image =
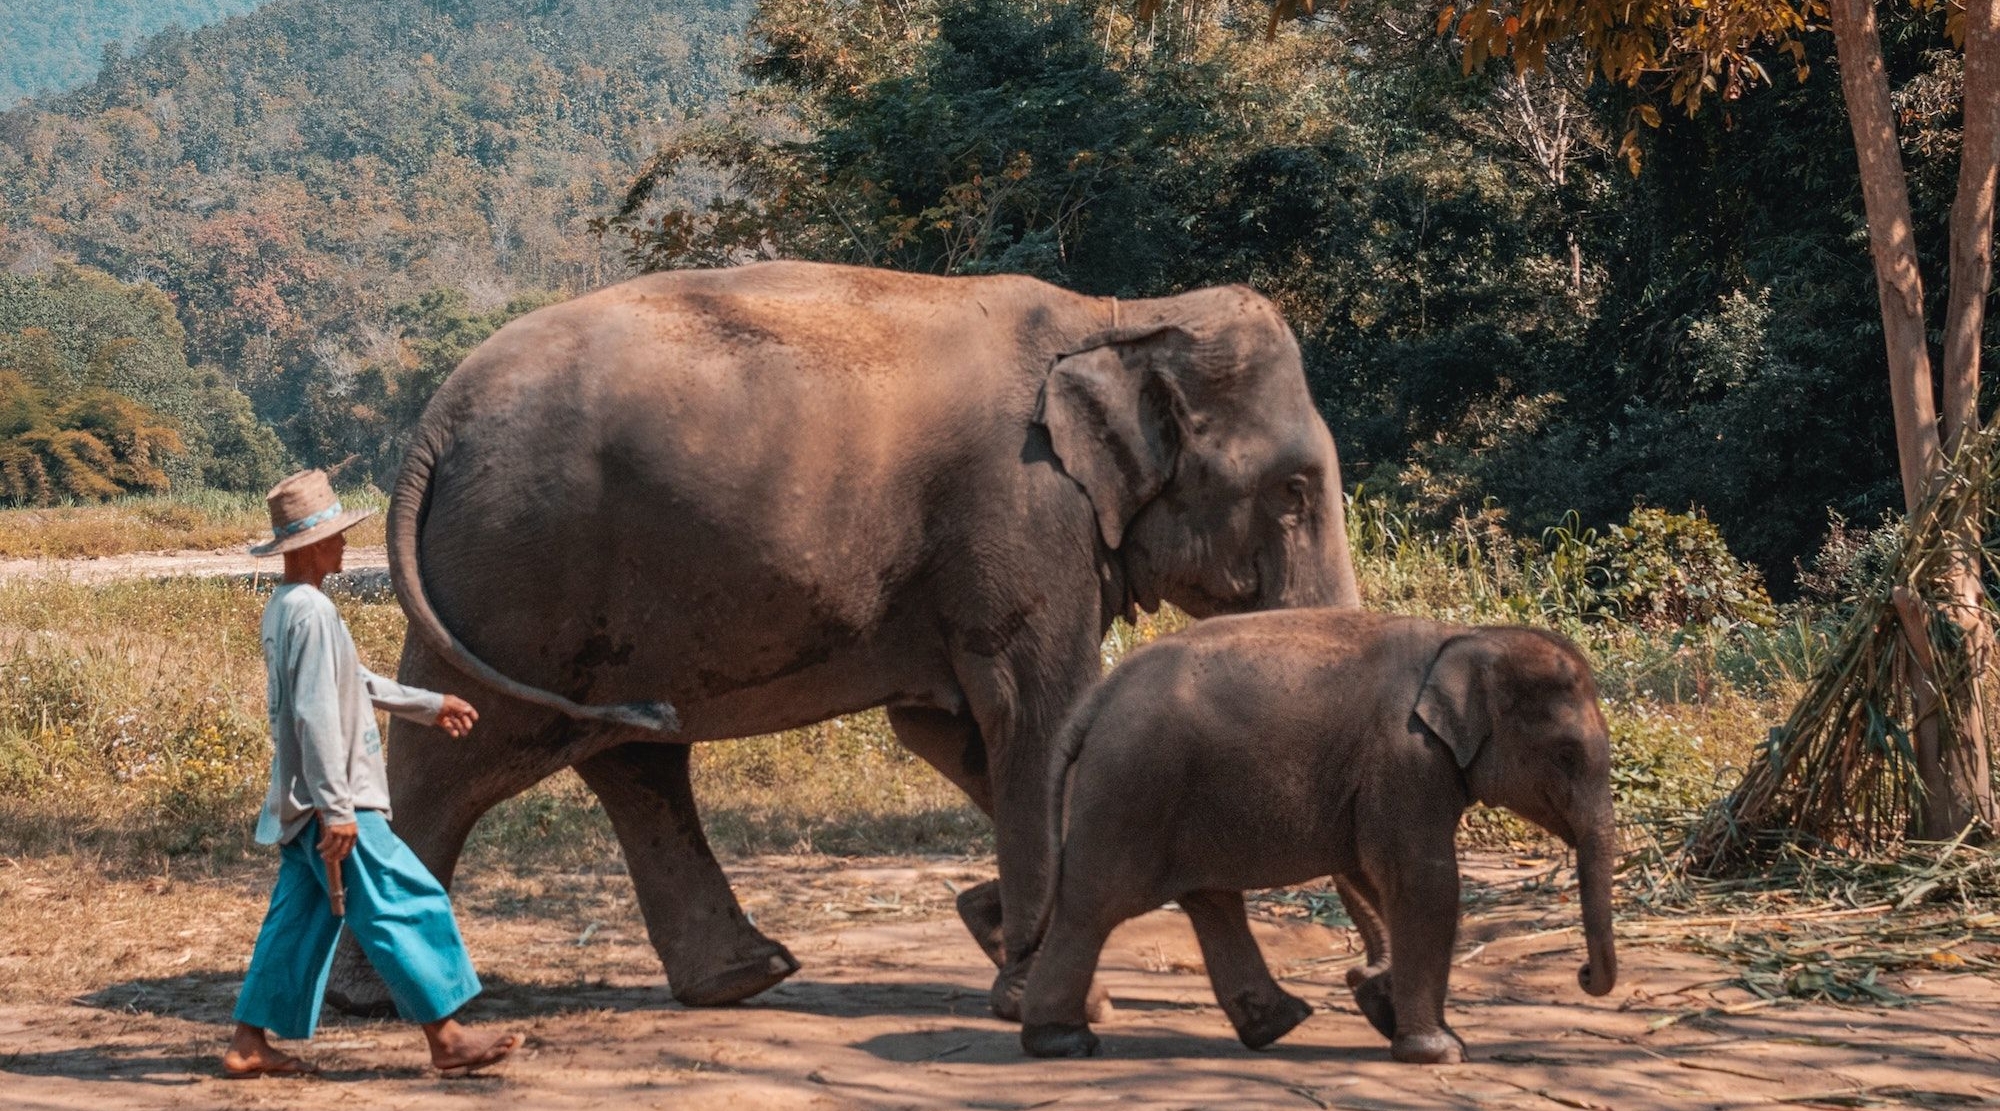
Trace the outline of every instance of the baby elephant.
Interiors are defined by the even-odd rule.
[[[1099,1044],[1086,1023],[1086,1001],[1102,946],[1115,925],[1175,899],[1191,918],[1218,1001],[1246,1046],[1261,1049],[1307,1018],[1311,1007],[1275,983],[1249,930],[1241,892],[1334,877],[1366,946],[1368,964],[1348,974],[1358,1005],[1404,1062],[1447,1063],[1463,1060],[1464,1044],[1445,1022],[1443,1008],[1460,907],[1454,832],[1472,801],[1507,807],[1577,848],[1588,959],[1578,978],[1592,996],[1610,992],[1616,976],[1610,897],[1615,845],[1607,731],[1587,662],[1564,638],[1528,628],[1455,626],[1357,610],[1281,610],[1213,619],[1137,651],[1079,703],[1063,728],[1052,773],[1054,866],[1023,1006],[1022,1046],[1033,1056],[1089,1056]]]

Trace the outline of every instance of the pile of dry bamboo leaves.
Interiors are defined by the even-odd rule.
[[[1658,944],[1716,956],[1737,968],[1731,981],[1767,1001],[1787,998],[1901,1005],[1910,973],[2000,973],[2000,854],[1966,844],[1963,837],[1944,843],[1906,842],[1884,852],[1831,854],[1789,844],[1763,860],[1755,875],[1727,878],[1697,876],[1677,867],[1669,855],[1655,853],[1626,872],[1623,892],[1635,913],[1623,916],[1618,932],[1621,943]],[[1905,974],[1895,987],[1883,980],[1884,974]]]
[[[1686,840],[1681,865],[1693,875],[1721,876],[1763,864],[1785,847],[1807,845],[1860,854],[1881,852],[1900,844],[1923,797],[1913,741],[1916,685],[1928,681],[1941,693],[1959,689],[1970,660],[1957,624],[1936,617],[1954,560],[1972,560],[1986,585],[1981,601],[1989,615],[2000,611],[1992,592],[2000,549],[1981,538],[1995,536],[2000,497],[2000,425],[1981,430],[1939,478],[1906,529],[1903,546],[1886,573],[1861,598],[1829,657],[1784,725],[1777,728],[1736,789],[1706,814]],[[1962,737],[1970,714],[1991,722],[1992,707],[1940,699],[1941,733]],[[1977,523],[1977,535],[1969,539],[1956,522]]]

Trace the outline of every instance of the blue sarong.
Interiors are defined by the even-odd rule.
[[[447,894],[413,852],[391,830],[379,811],[357,811],[358,841],[342,865],[346,904],[345,924],[387,986],[400,1017],[413,1023],[431,1023],[453,1015],[481,990],[452,913]],[[281,1038],[310,1038],[315,1030],[342,922],[331,913],[324,862],[317,849],[319,823],[316,819],[282,847],[279,874],[235,1012],[236,1021],[271,1031]]]

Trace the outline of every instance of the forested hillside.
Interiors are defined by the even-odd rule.
[[[1558,51],[1547,74],[1520,77],[1498,62],[1466,74],[1454,45],[1389,0],[1357,0],[1266,38],[1263,0],[1166,5],[1153,25],[1135,24],[1130,0],[937,0],[831,5],[815,0],[574,0],[277,0],[238,20],[150,39],[83,87],[0,115],[0,267],[51,288],[157,286],[184,331],[187,390],[209,390],[208,415],[239,389],[291,460],[325,465],[358,455],[346,478],[385,477],[434,382],[508,315],[644,267],[717,264],[773,253],[946,273],[1025,271],[1090,292],[1143,296],[1225,281],[1246,281],[1277,299],[1301,335],[1314,389],[1367,496],[1386,495],[1439,525],[1469,513],[1489,535],[1534,535],[1576,511],[1584,528],[1624,519],[1634,502],[1703,510],[1782,587],[1827,534],[1829,508],[1866,525],[1896,500],[1880,327],[1831,41],[1807,38],[1811,81],[1790,75],[1690,121],[1610,89]],[[1924,258],[1939,259],[1958,141],[1956,56],[1936,49],[1941,12],[1883,14]],[[270,462],[233,418],[196,427],[160,397],[142,403],[181,431],[165,473],[253,484]],[[1638,127],[1645,170],[1634,177],[1618,137]],[[0,345],[0,370],[29,375],[19,339]],[[602,240],[591,221],[614,213],[630,185],[630,205]],[[113,367],[118,353],[75,348],[70,357]],[[78,403],[49,394],[38,411],[68,413]]]
[[[395,466],[404,424],[423,398],[405,391],[494,327],[508,305],[532,304],[624,273],[623,263],[590,233],[588,221],[611,210],[640,163],[677,121],[713,102],[735,83],[744,14],[738,0],[660,4],[646,0],[275,0],[246,17],[191,32],[169,30],[108,65],[89,85],[0,115],[0,266],[32,276],[65,259],[165,291],[186,331],[187,363],[242,390],[299,461],[330,464],[358,452],[353,479]]]
[[[267,0],[0,0],[0,108],[7,108],[24,97],[81,84],[98,70],[106,46],[131,46],[172,24],[192,30],[253,9]]]
[[[1553,54],[1548,74],[1519,77],[1498,61],[1465,74],[1457,47],[1409,4],[1353,0],[1264,39],[1267,3],[1162,5],[1152,26],[1135,26],[1128,0],[923,0],[836,10],[813,0],[762,0],[751,71],[761,79],[722,121],[680,138],[639,181],[622,226],[643,266],[714,263],[762,251],[941,272],[1027,271],[1092,292],[1141,297],[1221,281],[1246,281],[1276,298],[1301,334],[1315,391],[1341,442],[1350,477],[1444,525],[1466,512],[1482,535],[1536,535],[1577,510],[1585,528],[1623,520],[1637,499],[1676,510],[1701,507],[1783,587],[1827,535],[1828,508],[1872,525],[1897,492],[1880,321],[1831,37],[1808,38],[1812,78],[1753,91],[1695,120],[1609,89],[1575,58]],[[1956,56],[1936,49],[1943,14],[1883,9],[1924,258],[1938,259],[1957,154]],[[653,192],[721,169],[741,191],[694,208]],[[1618,147],[1628,127],[1642,133],[1643,172],[1635,177]]]

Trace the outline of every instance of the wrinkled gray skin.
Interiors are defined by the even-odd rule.
[[[1074,699],[1100,673],[1099,641],[1114,617],[1170,601],[1199,616],[1274,607],[1356,603],[1334,443],[1308,396],[1297,344],[1273,305],[1246,288],[1212,288],[1160,300],[1112,302],[1019,277],[939,278],[799,262],[645,276],[517,319],[471,354],[430,401],[396,486],[388,524],[392,579],[411,621],[400,679],[467,697],[483,715],[466,741],[397,720],[390,736],[394,828],[447,885],[469,830],[486,809],[565,767],[576,768],[607,809],[676,999],[710,1005],[750,997],[797,970],[794,958],[747,922],[705,840],[689,787],[689,743],[780,731],[883,705],[900,741],[965,791],[996,823],[1000,878],[963,896],[960,913],[995,963],[1025,951],[1032,920],[1001,908],[1036,905],[1043,886],[1050,739]],[[378,1009],[386,996],[351,952],[337,971],[332,999],[352,1010]]]
[[[1358,1005],[1403,1062],[1445,1063],[1463,1060],[1464,1044],[1445,1022],[1443,1010],[1460,905],[1454,838],[1462,811],[1473,801],[1509,808],[1577,848],[1588,961],[1578,979],[1590,995],[1609,993],[1617,979],[1609,893],[1616,851],[1607,735],[1589,665],[1571,644],[1550,633],[1515,627],[1472,628],[1351,610],[1306,610],[1219,618],[1138,650],[1080,702],[1056,744],[1048,834],[1056,863],[1023,1008],[1023,1047],[1037,1056],[1088,1056],[1099,1044],[1086,1023],[1085,997],[1105,938],[1120,922],[1176,899],[1192,920],[1217,999],[1247,1046],[1261,1049],[1303,1022],[1311,1008],[1275,983],[1247,926],[1242,892],[1337,876],[1343,900],[1365,940],[1367,964],[1348,973]]]

